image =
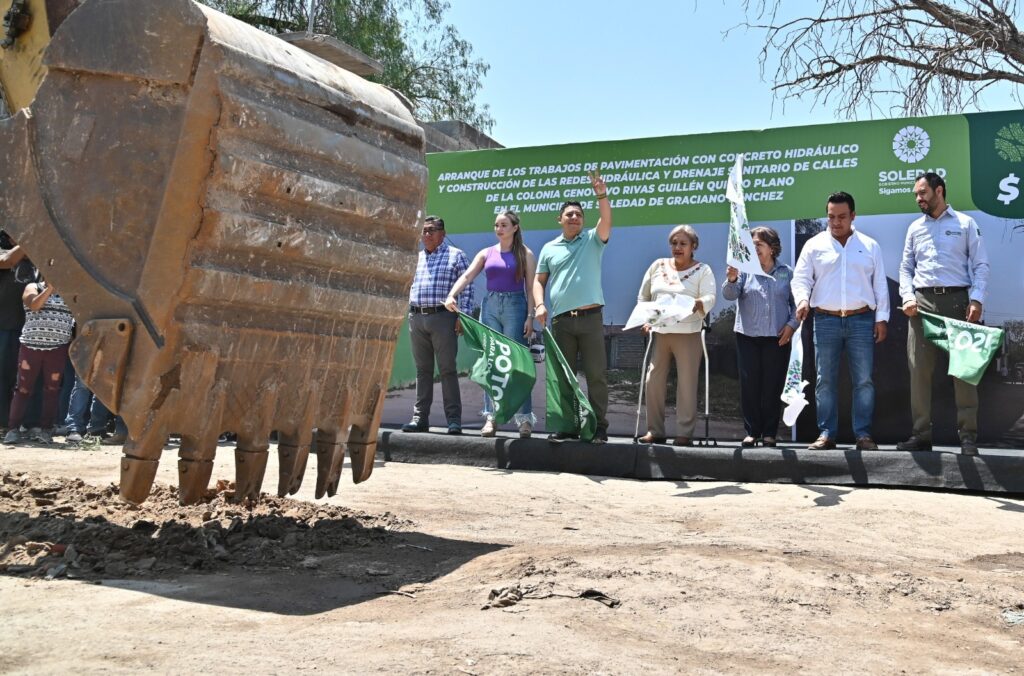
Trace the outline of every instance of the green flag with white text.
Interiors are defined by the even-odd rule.
[[[597,421],[595,412],[580,388],[574,369],[570,368],[549,329],[545,327],[543,333],[546,358],[546,391],[547,395],[545,425],[549,432],[578,435],[583,441],[592,441],[596,434]]]
[[[955,377],[974,385],[979,383],[986,369],[1002,343],[1004,333],[1002,329],[990,327],[928,313],[922,311],[920,313],[925,338],[935,345],[949,354],[949,362],[948,375]]]
[[[493,402],[495,423],[502,424],[508,422],[530,396],[536,380],[536,369],[529,347],[484,325],[463,313],[459,313],[466,344],[482,353],[470,370],[470,379],[481,385]]]

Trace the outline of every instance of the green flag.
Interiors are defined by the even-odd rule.
[[[596,415],[592,407],[580,388],[574,369],[570,368],[549,329],[545,327],[543,333],[546,358],[545,364],[547,401],[546,406],[546,427],[549,432],[572,434],[578,434],[581,440],[592,441],[596,434]]]
[[[482,353],[470,370],[470,379],[481,385],[493,402],[495,423],[502,424],[508,422],[530,396],[536,379],[536,368],[529,347],[484,325],[461,312],[460,317],[466,344]]]
[[[935,345],[949,354],[949,363],[948,374],[974,385],[979,383],[988,365],[1000,347],[1004,336],[1004,330],[941,316],[921,311],[920,313],[925,338]]]

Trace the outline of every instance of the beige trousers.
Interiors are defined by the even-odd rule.
[[[665,406],[668,375],[672,358],[674,357],[677,371],[676,409],[677,415],[677,437],[692,438],[696,427],[697,409],[697,391],[702,350],[699,332],[691,333],[655,333],[651,352],[652,356],[646,379],[646,405],[648,430],[654,437],[665,437]]]

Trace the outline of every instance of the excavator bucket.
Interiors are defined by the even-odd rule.
[[[370,476],[389,369],[407,302],[427,173],[422,129],[396,95],[275,37],[189,0],[87,0],[64,20],[45,53],[47,73],[30,107],[0,122],[0,224],[21,244],[48,282],[65,298],[79,325],[70,354],[78,374],[103,403],[123,417],[130,434],[121,463],[121,496],[135,504],[148,497],[168,435],[181,435],[178,466],[181,501],[197,502],[208,488],[219,434],[234,431],[237,497],[258,498],[264,477],[272,431],[279,435],[278,495],[297,492],[311,449],[317,457],[317,496],[335,494],[346,454],[356,483]]]

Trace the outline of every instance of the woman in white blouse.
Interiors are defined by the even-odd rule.
[[[710,266],[694,259],[694,252],[698,249],[699,237],[690,225],[679,225],[670,232],[669,239],[672,257],[655,260],[645,274],[638,297],[641,302],[656,301],[666,296],[682,295],[694,298],[694,313],[680,322],[669,326],[643,326],[644,333],[654,332],[651,361],[646,378],[646,401],[648,432],[638,440],[643,443],[663,443],[666,439],[664,416],[667,378],[671,358],[675,358],[677,377],[676,408],[677,426],[673,444],[681,446],[690,446],[696,424],[697,412],[697,391],[702,348],[699,334],[703,320],[716,301],[716,282]]]

